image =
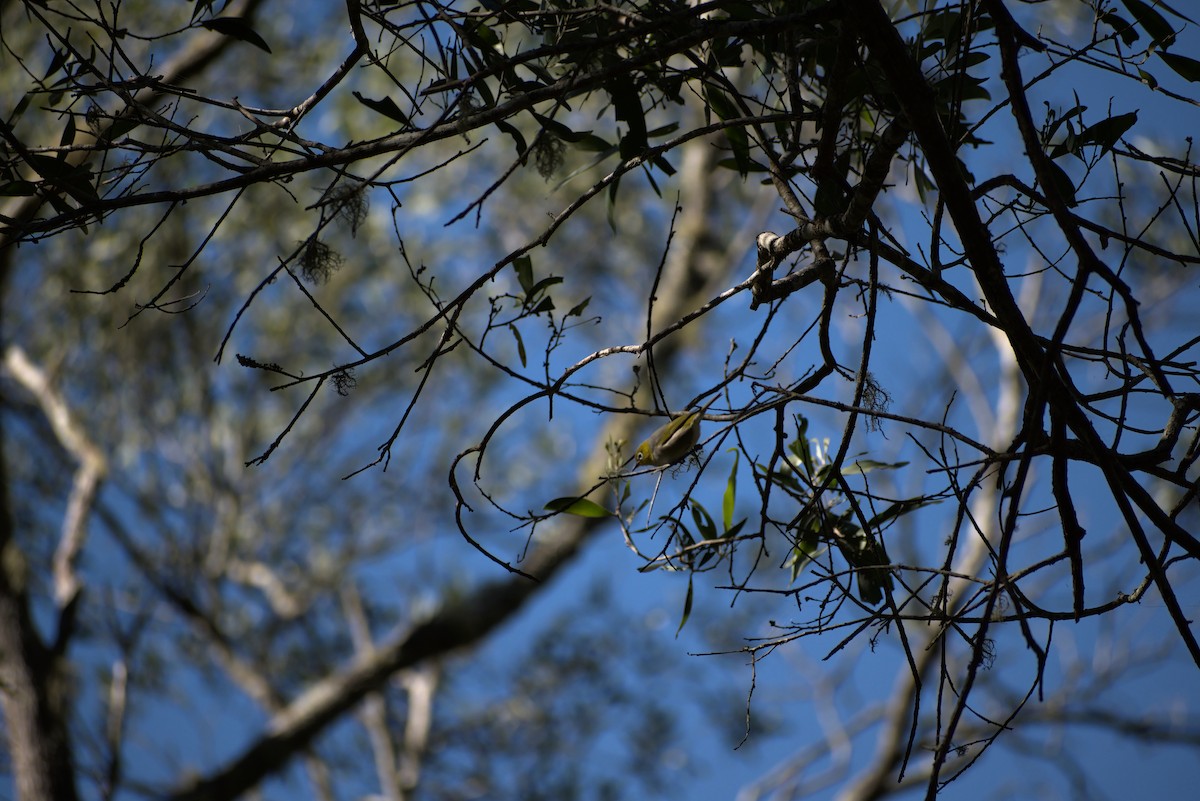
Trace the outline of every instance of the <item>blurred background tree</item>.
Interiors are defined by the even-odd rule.
[[[117,3],[64,5],[0,1],[4,93],[0,95],[0,340],[3,350],[0,667],[11,793],[25,799],[302,797],[473,798],[775,797],[1118,797],[1128,790],[1182,792],[1200,749],[1196,671],[1196,308],[1197,212],[1189,123],[1196,121],[1194,22],[1164,3],[590,2]],[[626,460],[666,415],[706,404],[699,451],[663,470],[635,470]],[[1154,747],[1138,771],[1115,758],[1130,741]]]

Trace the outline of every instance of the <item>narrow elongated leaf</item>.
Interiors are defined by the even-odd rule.
[[[566,317],[582,316],[583,311],[585,310],[590,303],[591,298],[590,296],[574,306],[566,313]]]
[[[526,255],[514,259],[513,264],[520,285],[523,291],[528,294],[533,285],[532,272],[532,262],[530,257]]]
[[[691,503],[691,509],[694,522],[698,531],[704,540],[713,539],[717,536],[716,526],[711,516],[702,505],[693,500]]]
[[[1180,12],[1163,0],[1155,0],[1155,4],[1160,7],[1165,9],[1173,15],[1193,24],[1197,23],[1193,20]]]
[[[919,497],[896,502],[890,505],[885,509],[868,520],[869,529],[876,530],[891,520],[912,512],[922,507],[939,503],[940,500],[927,497]]]
[[[1106,119],[1091,126],[1080,133],[1077,139],[1077,145],[1090,144],[1100,145],[1104,150],[1111,150],[1116,143],[1138,120],[1138,115],[1135,111]]]
[[[1131,45],[1139,38],[1136,27],[1122,17],[1110,10],[1107,10],[1098,16],[1099,21],[1111,27],[1117,34],[1125,45]]]
[[[495,124],[500,130],[508,135],[513,139],[516,146],[518,156],[524,156],[527,149],[527,144],[525,139],[518,129],[510,123],[503,120],[498,120]]]
[[[870,459],[855,460],[853,464],[842,469],[843,475],[849,475],[864,474],[877,470],[894,470],[908,465],[908,461],[892,462],[882,462]]]
[[[609,517],[613,514],[588,498],[562,497],[550,501],[545,504],[545,510],[560,513],[570,514],[586,518],[596,519]]]
[[[199,23],[202,27],[222,35],[252,44],[268,53],[272,52],[268,44],[253,28],[246,19],[236,17],[221,17],[203,21]]]
[[[538,281],[531,287],[526,290],[529,295],[535,296],[545,291],[548,287],[562,283],[564,279],[560,276],[554,276],[552,275]]]
[[[1074,206],[1078,204],[1075,197],[1075,188],[1073,183],[1065,171],[1054,162],[1048,162],[1050,182],[1054,184],[1054,187],[1064,199],[1068,206]]]
[[[1151,6],[1141,0],[1122,0],[1125,6],[1150,36],[1154,45],[1164,48],[1168,47],[1175,41],[1175,31],[1169,22]]]
[[[358,101],[369,108],[406,126],[410,126],[410,120],[390,97],[385,97],[378,100],[366,97],[357,91],[353,91],[352,94]]]
[[[619,151],[616,146],[601,137],[589,133],[577,141],[572,143],[577,149],[590,152],[605,153],[610,155]]]
[[[510,323],[508,327],[516,342],[518,350],[518,354],[522,367],[527,367],[527,356],[522,336],[516,326]]]
[[[681,620],[675,635],[677,637],[690,617],[693,605],[694,593],[692,574],[689,574],[687,591]]]
[[[1200,61],[1184,56],[1162,52],[1156,54],[1174,71],[1189,82],[1200,82]]]
[[[557,138],[565,142],[572,143],[579,142],[591,136],[591,131],[574,131],[564,124],[546,116],[534,112],[530,112],[535,118],[546,130]]]
[[[731,530],[734,509],[735,505],[738,461],[738,453],[735,449],[734,454],[735,458],[728,478],[723,498],[722,511],[723,530],[727,533]]]

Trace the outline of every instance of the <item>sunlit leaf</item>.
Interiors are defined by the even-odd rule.
[[[545,504],[544,509],[551,512],[575,515],[580,517],[596,519],[609,517],[613,514],[596,503],[586,498],[570,497],[562,497],[550,501]]]
[[[722,509],[723,529],[727,534],[731,527],[735,505],[738,461],[738,452],[734,450],[734,458],[727,482],[723,498]]]

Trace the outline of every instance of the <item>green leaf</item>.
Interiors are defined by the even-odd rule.
[[[927,42],[940,41],[956,41],[960,36],[962,12],[952,8],[938,11],[928,15],[921,37]]]
[[[718,537],[715,523],[712,518],[704,507],[696,501],[692,500],[691,505],[692,516],[697,529],[703,539],[708,540]]]
[[[550,501],[545,504],[544,509],[552,512],[569,514],[587,518],[597,519],[611,517],[612,513],[592,501],[585,498],[573,497],[562,497]]]
[[[660,154],[653,157],[651,163],[669,177],[674,175],[676,171],[664,155]]]
[[[1138,0],[1122,0],[1125,6],[1151,37],[1153,44],[1158,47],[1167,48],[1175,41],[1175,31],[1168,21],[1148,4]]]
[[[732,465],[723,497],[722,509],[723,529],[727,534],[731,528],[735,504],[738,461],[738,452],[734,450],[734,460]]]
[[[745,175],[752,173],[764,173],[769,172],[769,168],[756,160],[750,159],[748,163],[740,161],[736,158],[720,159],[716,165],[721,168],[736,171],[740,174]]]
[[[535,295],[542,293],[549,287],[555,285],[563,283],[563,277],[559,276],[551,275],[536,282],[533,286],[528,289],[528,294]]]
[[[362,104],[375,111],[400,123],[406,127],[411,127],[410,120],[390,97],[385,97],[379,100],[366,97],[357,91],[352,91],[353,96]]]
[[[141,124],[139,120],[132,116],[118,116],[120,117],[110,118],[110,122],[107,128],[103,129],[101,135],[104,142],[112,142],[129,133]]]
[[[517,344],[519,358],[521,363],[522,367],[527,367],[526,352],[521,335],[516,326],[510,323],[508,326]]]
[[[948,71],[963,71],[987,62],[992,58],[988,53],[981,51],[973,51],[958,59],[952,64],[947,67]]]
[[[531,288],[533,283],[532,276],[532,264],[531,257],[524,255],[513,260],[513,266],[520,285],[525,294],[529,294]]]
[[[739,173],[744,176],[752,170],[753,162],[749,155],[749,140],[745,129],[740,127],[732,127],[724,129],[724,133],[730,145],[731,151]],[[722,120],[736,117],[736,111],[731,109],[728,117],[722,116]]]
[[[592,135],[590,130],[577,132],[562,123],[532,111],[530,112],[541,125],[551,134],[564,142],[573,143],[580,142]]]
[[[607,195],[606,212],[606,216],[610,229],[615,233],[617,232],[616,219],[616,203],[618,188],[620,184],[620,178],[616,177],[609,185]]]
[[[725,128],[725,137],[730,143],[730,148],[733,152],[733,161],[737,166],[738,173],[744,175],[750,171],[751,164],[750,153],[750,141],[746,134],[744,128]],[[704,89],[704,100],[707,104],[708,110],[723,120],[730,120],[737,119],[739,115],[738,109],[724,92],[714,86],[706,85]]]
[[[574,306],[566,313],[565,317],[582,316],[583,311],[585,310],[590,303],[591,298],[590,296]]]
[[[64,129],[60,139],[60,147],[64,147],[73,144],[76,130],[75,125],[75,120],[74,115],[68,115]]]
[[[266,41],[252,28],[246,19],[238,17],[221,17],[200,22],[200,26],[219,34],[252,44],[268,53],[272,52]]]
[[[97,202],[99,198],[94,182],[94,177],[90,168],[84,165],[71,165],[60,159],[40,154],[30,154],[27,158],[27,163],[41,175],[47,183],[65,192],[81,203]],[[60,209],[60,213],[66,212]]]
[[[800,572],[824,550],[815,535],[805,534],[793,548],[791,553],[783,566],[791,568],[790,582],[794,582]]]
[[[679,126],[679,122],[675,122],[653,129],[647,133],[647,138],[656,138],[665,136],[678,130]]]
[[[1158,51],[1157,55],[1175,72],[1190,82],[1200,82],[1200,61],[1187,57]]]
[[[757,476],[776,485],[793,497],[800,497],[805,489],[795,476],[795,471],[791,463],[785,461],[779,469],[769,472],[766,467],[756,463],[752,463],[752,468]]]
[[[1173,15],[1195,25],[1195,21],[1178,11],[1163,0],[1155,0],[1156,5],[1165,9]]]
[[[70,50],[66,48],[60,50],[54,48],[52,58],[43,77],[43,81],[47,79],[53,74],[59,71],[68,61],[70,54]]]
[[[694,595],[692,574],[689,574],[688,581],[688,586],[681,620],[675,635],[677,637],[688,620],[692,611]]]
[[[873,530],[877,530],[886,523],[928,505],[940,503],[939,499],[922,496],[920,497],[894,502],[883,511],[877,514],[868,520],[868,526]]]
[[[472,83],[471,88],[478,93],[485,108],[493,108],[496,104],[494,95],[486,80],[479,80]],[[485,67],[480,68],[481,72]]]
[[[588,152],[604,153],[608,155],[618,152],[617,146],[594,134],[588,133],[588,134],[572,143],[577,149]]]
[[[887,463],[869,459],[856,460],[849,466],[845,467],[842,471],[842,475],[864,475],[875,470],[894,470],[908,465],[907,461]]]
[[[657,197],[661,198],[662,194],[661,190],[657,182],[654,178],[653,174],[648,165],[642,163],[642,169],[652,189]]]
[[[1098,20],[1112,28],[1117,34],[1125,45],[1131,45],[1139,38],[1137,32],[1136,27],[1122,17],[1118,15],[1110,10],[1107,10],[1099,15]]]
[[[1085,105],[1077,104],[1069,110],[1057,116],[1049,126],[1045,134],[1048,139],[1053,137],[1060,127],[1064,124],[1068,124],[1071,119],[1081,116],[1087,108]]]
[[[520,157],[524,156],[527,149],[527,143],[523,136],[516,127],[504,120],[499,120],[495,122],[497,128],[512,138],[516,146],[517,154]]]
[[[9,126],[14,127],[29,105],[32,97],[32,93],[25,93],[17,103],[12,112],[8,120]]]
[[[1106,151],[1111,149],[1116,143],[1138,120],[1138,114],[1136,111],[1109,118],[1090,126],[1080,133],[1077,139],[1077,147],[1086,144],[1096,144]]]
[[[1049,181],[1054,184],[1054,188],[1064,199],[1068,206],[1073,206],[1078,205],[1075,196],[1075,188],[1070,178],[1064,170],[1052,161],[1047,164],[1049,171]]]

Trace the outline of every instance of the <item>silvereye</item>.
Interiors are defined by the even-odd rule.
[[[666,423],[651,434],[636,450],[634,458],[638,465],[660,467],[674,464],[684,459],[697,445],[700,435],[700,421],[708,406],[702,409],[686,412]]]

